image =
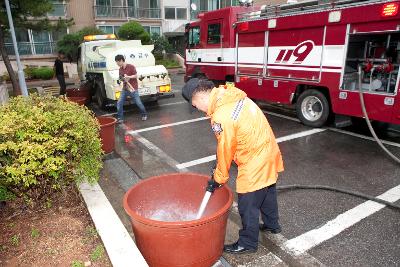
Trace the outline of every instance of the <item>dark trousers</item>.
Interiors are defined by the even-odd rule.
[[[278,210],[276,188],[275,184],[268,187],[252,192],[242,194],[238,193],[238,207],[242,222],[243,227],[239,232],[239,239],[238,241],[240,246],[250,249],[256,249],[258,245],[259,225],[259,218],[260,212],[265,226],[272,229],[280,228],[278,221]]]
[[[60,95],[65,95],[66,91],[66,86],[65,79],[64,75],[58,75],[56,76],[60,86]]]

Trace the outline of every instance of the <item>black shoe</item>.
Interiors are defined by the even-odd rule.
[[[265,226],[264,224],[260,224],[259,226],[259,230],[262,232],[269,232],[273,234],[277,234],[281,232],[282,231],[280,227],[279,227],[275,229],[270,228]]]
[[[245,248],[239,245],[238,242],[235,243],[227,245],[224,246],[224,251],[228,253],[237,254],[250,253],[254,253],[258,250],[256,249],[251,249]]]

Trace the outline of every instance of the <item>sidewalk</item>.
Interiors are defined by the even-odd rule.
[[[46,87],[55,86],[59,86],[58,80],[57,79],[54,79],[50,80],[42,80],[28,81],[26,82],[27,86],[27,88],[40,87]],[[77,80],[72,78],[65,78],[66,83],[67,87],[73,85],[79,86],[76,84]],[[12,86],[11,82],[8,82],[7,85],[8,90],[12,90]]]

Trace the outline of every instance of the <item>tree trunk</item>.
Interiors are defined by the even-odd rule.
[[[21,95],[21,92],[17,78],[13,69],[6,50],[4,39],[4,34],[3,30],[0,25],[0,52],[5,65],[12,83],[13,89],[13,94],[14,96]]]

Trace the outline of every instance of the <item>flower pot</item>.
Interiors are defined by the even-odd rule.
[[[85,97],[86,99],[85,104],[86,104],[90,103],[91,97],[90,90],[85,88],[86,87],[82,87],[78,88],[70,88],[66,89],[66,93],[67,97]]]
[[[195,216],[203,198],[209,176],[190,173],[175,173],[150,178],[143,180],[128,190],[124,197],[123,202],[124,209],[129,214],[137,246],[149,265],[153,267],[169,267],[173,266],[198,267],[208,267],[213,265],[222,255],[228,215],[233,199],[231,191],[226,185],[218,189],[212,194],[202,218],[196,220]],[[184,218],[181,220],[173,221],[177,218]],[[167,215],[167,221],[163,216]]]
[[[97,117],[97,119],[100,125],[100,136],[102,144],[102,150],[106,153],[110,153],[114,150],[115,144],[115,125],[117,120],[115,118],[111,117]]]
[[[68,101],[74,102],[80,105],[84,105],[86,101],[86,97],[74,97],[70,96],[72,97],[67,97]]]

